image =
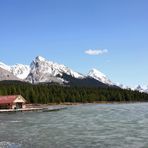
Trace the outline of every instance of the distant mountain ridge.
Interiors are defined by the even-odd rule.
[[[68,85],[81,86],[101,86],[105,87],[110,86],[113,84],[104,74],[99,71],[95,69],[90,70],[88,74],[89,75],[84,75],[78,72],[76,72],[69,68],[64,65],[53,62],[46,59],[40,56],[38,56],[31,62],[30,66],[28,65],[18,64],[10,66],[0,62],[0,68],[1,68],[7,71],[13,75],[16,79],[29,82],[34,84],[39,83],[55,83]],[[4,80],[5,79],[0,79],[0,80]]]
[[[18,78],[23,80],[24,78],[25,80],[28,75],[30,71],[30,66],[28,65],[18,64],[10,66],[7,65],[1,62],[0,63],[0,68],[4,69],[10,72],[15,76]]]
[[[140,85],[133,87],[126,86],[122,84],[116,84],[117,86],[123,89],[130,89],[134,91],[138,91],[142,93],[148,93],[148,86],[142,86]]]
[[[85,77],[83,75],[76,72],[61,64],[56,63],[51,61],[49,61],[42,57],[39,56],[37,57],[33,61],[30,66],[30,72],[26,79],[27,80],[32,83],[47,82],[56,82],[61,84],[62,83],[67,83],[67,81],[62,78],[62,76],[65,72],[65,74],[70,75],[75,78],[81,79]]]
[[[67,85],[72,86],[83,86],[90,87],[88,86],[103,87],[112,87],[117,86],[123,89],[127,89],[130,87],[126,87],[123,85],[118,85],[114,83],[105,75],[98,70],[94,68],[87,73],[89,74],[86,75],[76,72],[69,68],[64,65],[53,62],[46,59],[40,56],[37,56],[31,63],[30,65],[17,64],[15,65],[10,66],[0,62],[0,81],[5,80],[16,80],[29,82],[33,84],[42,83],[55,83]],[[140,92],[144,92],[148,93],[148,88],[145,88],[145,89],[140,86],[137,87],[131,90],[136,90]]]
[[[92,68],[94,69],[90,70],[87,76],[88,76],[102,82],[103,83],[111,85],[113,85],[113,82],[112,84],[111,80],[108,79],[104,74],[97,70],[98,69]]]
[[[139,85],[137,87],[132,90],[138,90],[136,91],[148,93],[148,86],[143,86],[143,87]]]
[[[0,79],[1,81],[6,80],[21,80],[15,76],[10,72],[0,67]]]

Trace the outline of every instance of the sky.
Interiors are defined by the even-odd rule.
[[[90,69],[95,68],[99,70],[109,77],[114,82],[125,84],[123,85],[134,86],[139,84],[148,85],[148,39],[148,0],[0,0],[0,61],[12,65],[17,63],[30,64],[33,59],[39,55],[51,60],[65,65],[86,75]]]

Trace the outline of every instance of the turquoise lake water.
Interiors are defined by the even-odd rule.
[[[55,112],[40,112],[6,113],[0,113],[0,148],[92,148],[148,148],[148,103],[137,103],[135,104],[104,104],[96,105],[92,104],[73,106],[69,106],[67,109]]]

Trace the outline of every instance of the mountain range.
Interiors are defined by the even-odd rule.
[[[0,62],[0,72],[1,74],[0,81],[5,80],[16,80],[25,81],[29,82],[33,84],[42,83],[56,83],[73,86],[102,86],[104,87],[109,86],[113,86],[113,84],[104,74],[99,71],[95,69],[90,70],[88,74],[86,75],[80,73],[72,70],[64,65],[53,62],[46,59],[40,56],[37,56],[31,63],[30,65],[17,64],[15,65],[10,66]]]
[[[98,70],[93,68],[89,71],[87,75],[82,74],[71,69],[65,66],[66,65],[59,64],[55,62],[50,61],[40,56],[37,56],[31,63],[30,65],[17,64],[11,66],[7,65],[2,62],[0,62],[0,81],[7,80],[14,80],[25,81],[33,84],[42,83],[57,83],[62,85],[75,86],[98,87],[119,87],[124,88],[123,85],[116,85],[105,75]],[[148,94],[148,88],[144,89],[140,86],[139,86],[134,90],[137,90],[141,92],[147,92]]]

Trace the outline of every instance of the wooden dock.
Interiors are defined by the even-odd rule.
[[[38,111],[45,112],[58,111],[68,108],[65,106],[49,106],[45,108],[31,108],[17,109],[0,109],[0,113],[9,112],[25,112],[28,111],[26,112],[31,111]]]

